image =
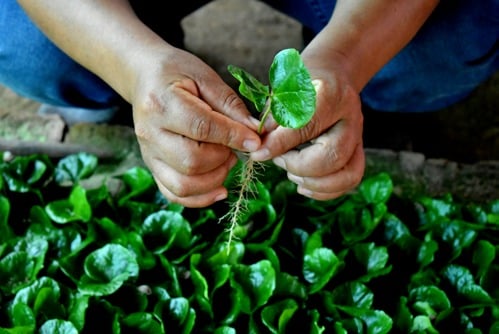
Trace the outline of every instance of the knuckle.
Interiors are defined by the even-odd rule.
[[[225,143],[230,147],[235,147],[239,137],[239,133],[240,134],[237,128],[233,127],[232,127],[226,132]]]
[[[202,141],[206,141],[211,137],[212,127],[209,121],[204,118],[197,118],[199,119],[194,119],[192,122],[191,128],[192,132],[195,137],[195,139]]]
[[[322,129],[320,121],[318,117],[313,117],[306,126],[302,129],[301,133],[302,137],[302,140],[306,141],[318,136],[322,131]]]
[[[244,102],[240,99],[238,95],[232,92],[228,94],[226,94],[223,104],[226,109],[224,110],[238,110],[242,108],[246,108]]]

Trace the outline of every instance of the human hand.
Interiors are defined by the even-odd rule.
[[[365,164],[362,138],[363,118],[359,95],[339,69],[332,69],[320,61],[304,57],[304,61],[311,74],[317,93],[317,108],[313,118],[306,126],[298,130],[281,127],[271,121],[266,124],[267,133],[259,150],[251,154],[251,158],[255,160],[266,160],[272,158],[276,165],[286,170],[289,179],[298,185],[297,192],[313,199],[322,200],[333,199],[344,194],[359,184],[363,176]],[[295,148],[305,143],[309,145],[302,149]]]
[[[251,117],[244,103],[232,89],[206,64],[194,55],[179,49],[175,49],[163,58],[150,63],[156,67],[142,70],[143,75],[139,76],[132,102],[135,130],[144,162],[151,171],[160,190],[168,200],[190,207],[204,207],[227,197],[227,191],[223,184],[230,170],[238,162],[233,150],[249,152],[255,150],[262,144],[256,132],[258,121]]]

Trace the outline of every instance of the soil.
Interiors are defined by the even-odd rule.
[[[447,190],[454,184],[461,193],[463,187],[473,187],[471,192],[480,193],[479,198],[499,198],[499,98],[499,73],[477,88],[469,98],[447,109],[428,113],[387,113],[365,109],[365,146],[371,159],[368,164],[373,170],[394,168],[373,161],[392,161],[403,179],[410,170],[421,176],[440,165],[437,171],[423,177],[441,192]],[[194,12],[181,22],[186,34],[185,47],[199,56],[214,68],[228,82],[236,88],[236,81],[227,73],[227,65],[233,64],[246,69],[262,81],[266,81],[266,73],[275,53],[284,48],[293,47],[299,49],[303,46],[301,27],[299,23],[256,0],[216,0]],[[101,147],[104,151],[103,156],[126,157],[127,151],[132,152],[135,158],[128,157],[123,160],[136,164],[140,159],[134,142],[129,109],[125,110],[109,126],[83,125],[67,128],[56,119],[48,119],[35,114],[39,104],[21,97],[4,87],[0,87],[0,149],[21,153],[38,149],[43,150],[49,147],[55,156],[68,153],[68,149],[80,150],[84,147],[90,148]],[[412,159],[406,160],[407,153],[411,153]],[[101,143],[92,142],[96,137]],[[24,146],[24,151],[15,149]],[[35,141],[44,143],[34,145]],[[461,178],[462,183],[455,180]],[[477,177],[481,180],[475,183]]]

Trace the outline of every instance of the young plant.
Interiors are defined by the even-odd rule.
[[[309,73],[303,62],[299,53],[296,49],[291,48],[282,50],[276,54],[269,70],[269,85],[265,85],[248,72],[234,65],[229,65],[228,70],[239,82],[239,93],[252,102],[260,116],[260,124],[257,132],[262,133],[265,121],[270,113],[279,126],[297,129],[303,127],[310,121],[314,114],[316,107],[316,92]],[[256,169],[255,162],[249,157],[243,165],[240,174],[239,187],[235,202],[231,206],[228,213],[221,218],[229,221],[228,231],[229,235],[228,240],[229,246],[233,236],[235,227],[238,225],[240,217],[245,211],[248,194],[252,192],[253,186],[256,176]]]

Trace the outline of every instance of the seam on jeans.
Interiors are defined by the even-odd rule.
[[[472,65],[472,66],[476,65],[480,65],[485,62],[489,61],[490,58],[495,57],[497,56],[499,49],[499,41],[496,41],[492,46],[490,50],[488,50],[485,54],[480,57],[466,62],[467,65]]]

